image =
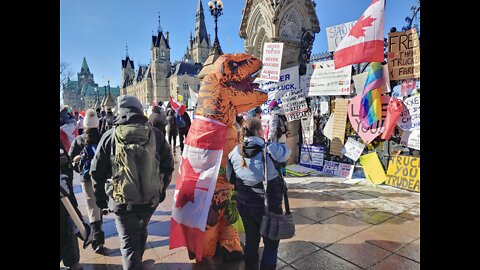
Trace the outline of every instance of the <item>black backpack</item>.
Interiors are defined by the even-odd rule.
[[[80,174],[83,178],[83,179],[88,181],[91,180],[90,174],[91,162],[95,155],[97,144],[86,144],[81,153],[81,158],[79,166],[80,170]]]

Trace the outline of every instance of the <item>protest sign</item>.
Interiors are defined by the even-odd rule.
[[[390,156],[387,173],[387,179],[385,184],[395,187],[417,192],[420,192],[420,158],[411,156]]]
[[[420,89],[420,81],[410,80],[408,80],[394,87],[392,93],[392,97],[399,98],[405,97],[411,95],[416,89]]]
[[[365,155],[362,155],[359,159],[364,171],[366,178],[371,182],[375,184],[380,184],[384,182],[385,182],[387,177],[380,161],[376,152],[375,152],[370,153]]]
[[[283,49],[283,43],[264,43],[263,55],[262,59],[263,65],[262,70],[260,75],[260,79],[267,81],[279,82],[281,74],[281,68]]]
[[[287,174],[288,173],[289,173],[295,176],[298,176],[303,177],[301,176],[315,175],[319,173],[317,170],[310,168],[305,167],[297,164],[292,164],[286,167]]]
[[[312,115],[308,109],[308,105],[306,101],[305,94],[302,89],[296,89],[290,91],[283,95],[281,100],[283,105],[282,106],[283,109],[288,122],[289,122],[303,118]]]
[[[324,147],[323,146],[319,146],[307,145],[303,144],[301,148],[300,161],[300,165],[301,165],[321,171],[323,170]]]
[[[331,27],[327,27],[326,30],[327,37],[328,43],[328,48],[329,52],[331,52],[335,51],[337,47],[343,39],[350,31],[353,27],[357,21],[351,21],[353,22],[348,22],[343,24],[337,25]]]
[[[331,60],[316,62],[307,64],[306,74],[301,77],[302,81],[302,86],[307,94],[307,96],[321,96],[344,95],[351,95],[351,65],[337,69],[334,68],[334,61]]]
[[[400,144],[407,147],[418,150],[420,150],[420,129],[415,129],[417,130],[408,131],[404,131],[401,138]]]
[[[343,154],[348,157],[354,161],[355,161],[359,158],[363,151],[365,147],[365,145],[357,141],[352,138],[348,138],[347,141],[342,150],[342,154]]]
[[[351,177],[353,173],[353,165],[349,164],[347,164],[331,161],[324,161],[323,173],[342,177],[351,178]]]
[[[331,140],[333,139],[333,129],[334,117],[334,113],[332,113],[329,118],[327,122],[324,127],[323,132],[324,136]]]
[[[384,121],[387,111],[388,104],[391,96],[381,96],[382,102],[382,120],[376,122],[366,130],[361,124],[360,115],[360,107],[362,96],[356,96],[350,100],[348,108],[348,118],[352,126],[355,131],[360,136],[364,143],[368,144],[372,141],[379,135],[383,132],[384,128]]]
[[[303,134],[304,145],[305,144],[313,144],[313,140],[314,126],[313,117],[310,117],[306,118],[302,118],[301,123]]]
[[[310,98],[310,109],[314,115],[322,116],[328,114],[329,112],[329,107],[330,97],[326,96],[315,96]]]
[[[284,94],[290,91],[300,89],[299,82],[299,74],[298,65],[293,67],[287,68],[280,71],[280,77],[279,82],[275,82],[265,81],[258,78],[253,82],[259,83],[259,88],[263,91],[268,92],[268,100],[261,106],[262,114],[267,115],[270,111],[268,107],[270,103],[274,99],[278,101]],[[281,99],[278,104],[282,104]]]
[[[357,96],[362,96],[365,84],[368,74],[368,72],[364,72],[353,76],[353,78],[355,89]],[[391,92],[389,76],[388,67],[387,65],[383,65],[382,68],[382,83],[381,94],[385,94]]]
[[[397,125],[403,130],[412,130],[420,128],[420,94],[413,96],[408,98],[404,100],[404,109],[400,116],[400,117],[397,121]]]
[[[334,110],[335,116],[333,123],[333,127],[332,138],[330,146],[330,154],[336,155],[338,156],[342,156],[341,150],[343,149],[345,133],[346,122],[347,118],[347,112],[349,100],[347,99],[335,99],[335,106]]]
[[[390,80],[400,80],[418,78],[420,77],[420,48],[418,34],[415,28],[401,32],[390,32],[388,35],[388,65],[390,73]]]

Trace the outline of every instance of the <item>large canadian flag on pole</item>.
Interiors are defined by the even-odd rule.
[[[170,228],[170,249],[186,246],[189,251],[195,253],[195,258],[198,262],[202,260],[204,241],[204,235],[206,228],[207,219],[219,171],[223,152],[223,148],[225,144],[227,126],[215,120],[209,119],[202,116],[196,116],[192,123],[187,136],[184,148],[174,195]]]
[[[348,65],[366,62],[384,62],[384,8],[385,4],[384,0],[372,0],[372,2],[365,12],[361,16],[345,38],[339,44],[334,54],[334,61],[335,69],[347,66]]]

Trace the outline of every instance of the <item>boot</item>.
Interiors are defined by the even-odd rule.
[[[258,270],[259,268],[259,258],[258,256],[254,258],[250,258],[244,257],[245,269],[248,270]]]
[[[94,231],[93,241],[92,242],[92,247],[95,252],[95,253],[102,254],[103,254],[104,250],[104,241],[105,241],[104,237],[104,233],[102,230],[102,221],[96,221],[91,223],[92,226]]]
[[[260,269],[261,270],[274,270],[276,269],[276,265],[269,265],[262,263],[261,262]]]
[[[243,259],[243,253],[239,251],[234,251],[230,252],[222,246],[221,249],[223,260],[225,262],[231,262]]]

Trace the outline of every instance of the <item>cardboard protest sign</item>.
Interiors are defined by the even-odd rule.
[[[407,147],[418,150],[420,150],[420,129],[415,129],[417,130],[408,131],[404,131],[401,138],[400,144]]]
[[[343,149],[345,133],[346,122],[347,118],[348,99],[335,99],[335,110],[334,108],[335,117],[333,123],[333,129],[332,138],[330,146],[330,154],[336,155],[338,156],[342,156],[341,150]]]
[[[306,101],[305,94],[302,89],[296,89],[290,91],[283,95],[282,100],[281,98],[282,103],[281,103],[285,113],[288,122],[289,122],[303,118],[312,115],[308,109],[308,105]]]
[[[405,97],[411,95],[415,90],[420,89],[420,81],[412,80],[408,80],[399,85],[396,85],[393,89],[392,93],[392,97],[399,98]]]
[[[324,161],[323,173],[342,177],[351,178],[351,177],[353,173],[353,165],[349,164],[347,164],[331,161]]]
[[[304,143],[307,144],[313,144],[313,140],[314,126],[313,117],[309,117],[307,118],[303,118],[301,119],[301,123],[303,134]]]
[[[384,128],[384,120],[386,115],[388,104],[389,104],[390,96],[382,96],[382,121],[378,121],[366,130],[361,124],[360,113],[361,96],[356,96],[350,100],[348,108],[348,118],[353,128],[365,143],[368,144],[374,140],[378,136],[383,132]]]
[[[319,146],[307,145],[303,144],[301,148],[300,159],[300,165],[301,165],[321,171],[323,170],[324,156],[324,148],[323,146]]]
[[[260,79],[267,81],[279,82],[280,78],[283,49],[283,43],[264,43],[263,55],[262,59],[263,65],[262,70],[260,75]]]
[[[363,151],[365,147],[365,145],[357,141],[352,138],[348,138],[347,141],[342,150],[342,154],[343,154],[348,157],[354,161],[355,161],[359,158]]]
[[[414,27],[413,29],[401,32],[390,32],[388,35],[388,65],[390,73],[390,80],[400,80],[411,79],[420,77],[420,43],[418,37],[418,33]]]
[[[381,184],[386,181],[387,176],[386,175],[381,163],[376,152],[372,152],[372,153],[367,154],[360,157],[359,159],[364,171],[366,178],[371,182],[375,184]]]
[[[308,96],[321,96],[344,95],[351,95],[351,65],[346,66],[338,69],[335,69],[333,60],[308,63],[306,74],[301,79],[303,80],[302,84]]]
[[[267,115],[270,111],[268,107],[271,101],[280,99],[284,94],[290,91],[300,89],[299,80],[299,74],[298,65],[293,67],[287,68],[280,71],[280,77],[279,82],[275,82],[265,81],[258,78],[253,82],[259,83],[259,88],[264,91],[268,93],[268,101],[261,105],[262,114]],[[278,104],[282,104],[281,99]]]
[[[337,47],[343,39],[350,31],[353,27],[357,21],[351,21],[353,22],[348,22],[343,24],[337,25],[331,27],[327,27],[326,30],[327,37],[328,43],[328,48],[329,52],[335,51]]]
[[[404,109],[397,121],[397,125],[403,130],[412,130],[420,128],[420,94],[408,98],[404,100]]]
[[[389,159],[389,163],[387,173],[387,179],[385,184],[395,187],[417,192],[420,192],[420,158],[411,156],[391,156]]]
[[[361,96],[363,93],[363,91],[368,74],[368,72],[364,72],[353,76],[353,78],[355,89],[357,96]],[[390,81],[389,77],[388,66],[383,64],[382,69],[382,83],[381,94],[385,94],[391,92]]]

